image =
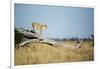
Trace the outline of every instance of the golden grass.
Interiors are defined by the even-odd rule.
[[[90,61],[94,60],[94,49],[95,48],[91,47],[91,41],[84,41],[81,48],[76,49],[72,49],[61,47],[54,47],[50,45],[41,43],[33,43],[27,44],[23,47],[21,47],[18,49],[15,48],[15,58],[14,56],[15,60],[14,58],[15,62],[15,65],[24,65],[28,64],[26,65],[31,64],[41,64],[52,63],[56,63],[69,62],[73,62],[78,61],[76,62],[83,61]],[[76,42],[74,41],[67,41],[64,43],[71,45],[75,45]]]

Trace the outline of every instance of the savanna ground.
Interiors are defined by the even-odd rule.
[[[14,59],[15,57],[14,61],[15,65],[22,65],[35,64],[39,64],[54,63],[59,63],[68,62],[72,62],[87,61],[93,61],[94,59],[94,49],[95,48],[91,47],[92,41],[84,41],[82,44],[81,48],[75,49],[65,48],[61,46],[57,47],[54,47],[50,45],[41,43],[33,43],[27,44],[23,47],[18,48],[20,49],[15,48],[15,55]],[[76,46],[76,41],[64,41],[65,44],[74,46],[75,44]]]

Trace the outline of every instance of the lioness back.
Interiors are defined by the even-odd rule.
[[[35,23],[32,23],[33,28],[40,30],[44,30],[48,28],[47,25],[45,25],[34,22]]]

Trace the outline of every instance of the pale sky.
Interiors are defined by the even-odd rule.
[[[32,29],[32,25],[31,27],[32,22],[38,22],[43,24],[47,24],[48,25],[48,29],[44,31],[43,32],[44,35],[51,38],[69,38],[73,37],[84,38],[90,37],[89,36],[94,33],[94,9],[92,8],[87,8],[77,7],[61,6],[56,6],[42,5],[26,4],[15,4],[15,27],[21,27],[27,29]]]

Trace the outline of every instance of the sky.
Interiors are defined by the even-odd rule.
[[[17,4],[17,2],[14,6],[14,13],[15,27],[19,28],[32,29],[32,22],[37,22],[42,24],[46,24],[48,27],[48,29],[43,31],[43,33],[41,33],[47,37],[52,38],[73,38],[71,37],[86,38],[90,36],[90,35],[94,33],[94,9],[92,8],[79,7],[63,6],[58,6],[42,5],[26,4]]]

